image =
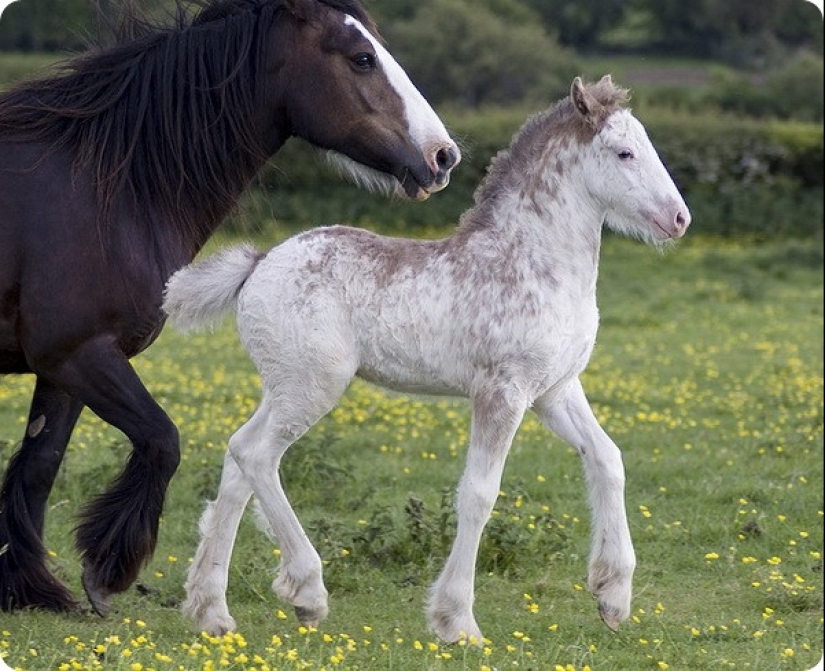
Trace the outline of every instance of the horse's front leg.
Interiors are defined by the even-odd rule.
[[[466,466],[458,488],[457,499],[457,535],[443,570],[431,589],[427,610],[429,624],[441,639],[448,642],[456,642],[462,639],[481,645],[482,635],[472,612],[474,597],[474,579],[477,556],[483,529],[489,518],[500,490],[501,479],[507,454],[527,403],[517,394],[510,394],[507,389],[495,388],[474,396],[472,426]]]
[[[590,591],[597,597],[600,615],[607,626],[614,631],[629,617],[632,591],[632,579],[636,562],[626,514],[624,497],[625,473],[620,450],[600,426],[591,409],[578,378],[562,394],[538,400],[534,405],[534,409],[543,423],[576,449],[582,458],[588,490],[589,501],[593,516],[592,529],[592,545],[589,563],[588,584]]]
[[[109,611],[112,594],[124,591],[133,583],[142,567],[151,556],[156,544],[159,520],[168,484],[179,463],[178,430],[146,389],[126,357],[110,337],[102,336],[83,345],[51,372],[52,378],[106,422],[121,430],[133,444],[133,450],[124,469],[114,482],[85,508],[77,532],[77,546],[83,558],[83,586],[95,610],[103,616]]]
[[[67,443],[83,406],[80,402],[42,377],[38,377],[33,395],[27,428],[21,447],[9,465],[0,494],[0,611],[18,608],[35,607],[51,610],[72,610],[77,604],[69,591],[49,571],[46,565],[46,551],[42,541],[47,500],[64,455]]]

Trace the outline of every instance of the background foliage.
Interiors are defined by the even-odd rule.
[[[434,103],[457,102],[474,106],[560,97],[565,91],[578,55],[638,54],[708,60],[747,71],[753,84],[761,83],[764,74],[802,58],[809,64],[811,57],[822,61],[823,39],[822,23],[815,6],[801,0],[704,0],[686,3],[679,0],[371,0],[366,3],[378,20],[384,34],[423,91]],[[132,2],[148,14],[160,17],[176,10],[173,0],[22,0],[9,6],[0,23],[0,50],[58,50],[80,48],[89,37],[105,37],[108,26],[115,24],[119,2]],[[821,120],[822,77],[810,72],[808,95],[818,96]]]
[[[528,418],[518,435],[481,551],[477,598],[479,620],[491,640],[480,650],[440,645],[425,628],[421,607],[454,533],[453,495],[467,440],[468,413],[465,404],[398,397],[356,383],[336,410],[289,452],[283,466],[286,488],[325,561],[332,616],[320,631],[305,631],[268,590],[278,555],[246,517],[230,575],[229,598],[242,634],[220,640],[196,635],[179,619],[184,575],[197,540],[196,520],[205,498],[214,497],[227,438],[255,408],[260,384],[230,325],[188,339],[168,330],[134,365],[181,430],[183,462],[170,490],[156,558],[106,621],[83,612],[63,617],[31,612],[0,616],[0,656],[19,669],[328,669],[456,671],[502,669],[589,671],[744,669],[755,671],[809,670],[822,654],[823,406],[823,126],[822,19],[811,4],[796,0],[374,0],[368,3],[392,49],[463,144],[464,158],[449,188],[421,205],[386,199],[345,185],[306,146],[292,141],[277,155],[208,250],[250,235],[264,247],[296,229],[344,221],[417,236],[445,235],[469,203],[492,155],[505,146],[526,117],[565,95],[573,75],[596,79],[608,72],[633,91],[633,106],[689,202],[695,221],[679,247],[665,256],[607,235],[599,287],[603,330],[584,382],[600,421],[623,448],[628,472],[628,512],[639,557],[633,617],[616,636],[605,630],[582,586],[589,540],[588,514],[578,456]],[[104,30],[111,0],[19,0],[6,10],[0,23],[0,88],[50,63]],[[79,565],[71,536],[79,506],[115,476],[128,449],[116,431],[84,412],[50,501],[46,539],[55,571],[79,592]],[[0,378],[0,469],[7,462],[23,435],[32,382],[27,375]],[[162,16],[172,6],[165,0],[141,0],[146,11]]]
[[[104,620],[88,612],[65,615],[31,612],[0,614],[0,655],[21,671],[117,670],[352,671],[801,671],[812,669],[822,652],[823,452],[822,246],[814,241],[723,239],[691,232],[665,255],[634,241],[608,236],[603,247],[599,291],[602,326],[594,355],[582,381],[600,421],[622,448],[627,472],[627,509],[639,563],[634,583],[633,617],[614,635],[599,621],[595,602],[583,588],[591,526],[579,456],[528,414],[513,445],[495,511],[481,546],[476,597],[477,619],[489,640],[481,650],[441,645],[426,628],[423,611],[428,586],[440,569],[454,534],[453,495],[464,461],[470,421],[466,402],[388,394],[356,382],[334,410],[287,452],[283,467],[284,486],[325,563],[332,614],[316,633],[301,629],[290,608],[269,591],[279,553],[246,515],[233,558],[227,599],[239,625],[239,636],[217,639],[192,632],[179,613],[185,574],[197,543],[197,521],[205,499],[215,496],[227,439],[256,408],[261,386],[230,321],[211,332],[184,337],[170,329],[134,364],[152,392],[181,430],[182,463],[170,487],[155,557],[134,588],[116,598],[116,611]],[[51,498],[45,537],[55,571],[80,595],[80,568],[72,533],[79,507],[117,475],[129,450],[121,434],[84,411]],[[0,462],[6,463],[23,433],[33,380],[26,375],[0,379]],[[219,235],[208,251],[231,242]],[[277,237],[256,240],[263,249]]]
[[[823,84],[822,23],[814,6],[802,0],[733,0],[727,3],[638,0],[374,0],[367,2],[391,48],[464,145],[464,159],[449,188],[422,207],[355,191],[318,163],[316,154],[294,141],[273,160],[229,223],[237,230],[263,230],[275,224],[292,229],[311,225],[346,222],[388,230],[424,232],[456,221],[469,204],[492,156],[505,146],[526,117],[566,95],[573,75],[582,74],[593,80],[611,72],[618,83],[632,88],[634,110],[647,128],[693,210],[696,228],[719,234],[821,234],[823,215]],[[117,14],[117,0],[22,0],[9,6],[0,22],[0,51],[0,66],[0,85],[83,45],[85,39],[104,36]],[[132,0],[159,20],[175,8],[171,0]]]

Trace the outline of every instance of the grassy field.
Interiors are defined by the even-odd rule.
[[[300,628],[292,612],[268,591],[279,553],[256,528],[251,513],[244,519],[230,576],[229,603],[240,631],[219,640],[194,633],[179,615],[185,572],[197,541],[197,522],[204,500],[215,495],[226,440],[257,405],[258,381],[229,324],[212,333],[185,338],[169,329],[135,364],[149,387],[181,428],[183,461],[170,489],[156,555],[134,588],[117,599],[115,612],[105,619],[89,614],[62,616],[33,612],[0,614],[0,655],[16,669],[228,669],[469,670],[604,671],[743,669],[758,671],[813,668],[823,652],[823,261],[821,240],[756,243],[723,241],[690,234],[679,247],[663,255],[628,240],[606,239],[600,285],[602,330],[584,385],[603,424],[624,450],[628,476],[627,503],[638,559],[632,619],[615,635],[602,626],[585,585],[589,517],[578,456],[530,417],[524,421],[510,456],[496,512],[487,529],[478,568],[476,615],[487,639],[483,648],[441,645],[427,630],[422,611],[428,585],[440,568],[453,534],[452,495],[462,468],[469,416],[464,402],[390,395],[356,382],[340,405],[288,453],[283,473],[287,492],[325,561],[332,615],[317,631]],[[79,569],[71,532],[79,506],[117,474],[129,449],[120,434],[84,413],[51,499],[46,536],[55,570],[79,593]],[[0,381],[0,463],[5,464],[23,432],[32,380],[8,376]]]

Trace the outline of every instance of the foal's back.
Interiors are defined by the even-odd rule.
[[[467,396],[486,378],[508,376],[527,383],[531,395],[538,395],[551,386],[583,371],[595,337],[597,322],[595,306],[574,305],[528,254],[499,249],[505,243],[490,233],[460,229],[453,236],[438,241],[392,238],[344,226],[316,229],[295,237],[274,248],[262,259],[240,292],[238,308],[238,324],[241,337],[265,379],[269,371],[274,385],[287,367],[305,362],[308,356],[323,359],[325,368],[344,376],[357,376],[398,391]]]

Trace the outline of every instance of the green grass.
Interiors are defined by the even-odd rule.
[[[463,402],[391,396],[361,383],[286,456],[285,488],[325,560],[332,611],[318,631],[301,630],[291,610],[268,591],[278,554],[246,515],[230,572],[229,605],[239,624],[239,635],[214,640],[192,632],[178,612],[186,569],[197,542],[197,522],[204,500],[215,495],[226,440],[257,405],[258,380],[228,323],[213,333],[186,337],[169,330],[135,363],[145,382],[181,428],[183,461],[170,489],[156,554],[135,588],[117,598],[115,612],[103,620],[90,614],[63,616],[34,612],[0,614],[0,653],[18,669],[291,669],[406,670],[503,669],[615,671],[733,669],[811,669],[822,655],[823,449],[823,271],[821,241],[760,243],[723,241],[691,235],[677,248],[663,255],[630,241],[608,237],[603,252],[600,298],[602,330],[584,383],[601,422],[623,449],[628,474],[627,505],[638,559],[632,619],[613,635],[599,621],[594,600],[584,591],[589,519],[579,460],[572,450],[527,417],[513,446],[496,511],[485,533],[477,580],[476,615],[487,639],[484,649],[440,645],[426,627],[422,611],[428,585],[437,575],[453,533],[452,492],[462,469],[469,411]],[[79,568],[71,534],[79,506],[115,476],[129,451],[120,434],[84,413],[51,498],[46,535],[55,571],[79,593]],[[31,379],[7,376],[0,383],[0,463],[5,463],[23,432]]]
[[[33,76],[43,71],[61,58],[60,54],[37,53],[0,52],[0,89],[24,77]]]

